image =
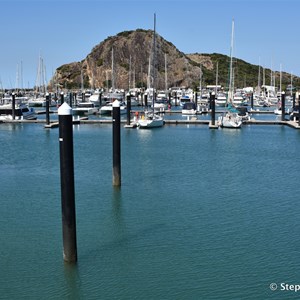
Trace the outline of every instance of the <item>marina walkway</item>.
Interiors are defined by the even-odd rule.
[[[243,122],[243,125],[282,125],[291,127],[295,129],[300,129],[300,126],[298,122],[286,120],[287,121],[275,120],[259,120],[251,119],[251,120]],[[199,120],[195,118],[192,118],[188,120],[165,120],[165,125],[210,125],[211,121],[209,120]],[[82,117],[84,118],[77,119],[73,121],[73,124],[112,124],[112,120],[106,119],[97,119],[99,120],[92,119],[88,119],[88,117]],[[2,121],[2,123],[31,123],[44,124],[47,122],[44,120],[8,120],[6,121]],[[58,127],[58,121],[50,122],[50,125],[45,124],[45,128],[53,128]],[[121,120],[121,123],[125,125],[128,122],[125,120]],[[217,128],[217,119],[215,122]]]

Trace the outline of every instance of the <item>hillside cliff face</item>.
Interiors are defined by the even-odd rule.
[[[50,84],[57,83],[63,88],[72,89],[89,88],[110,87],[113,85],[117,88],[125,89],[142,86],[147,87],[149,64],[149,59],[152,66],[153,30],[146,30],[138,29],[134,31],[125,31],[120,33],[115,36],[109,37],[93,48],[91,52],[84,60],[63,65],[58,68]],[[167,41],[157,34],[156,37],[156,85],[158,89],[165,89],[167,81],[167,87],[178,86],[182,86],[194,88],[199,86],[200,78],[200,72],[202,72],[202,85],[211,84],[216,84],[216,66],[218,66],[218,84],[227,87],[228,75],[229,57],[221,54],[185,54],[181,52],[171,43]],[[258,71],[259,67],[247,63],[241,60],[235,59],[235,87],[257,86]],[[291,77],[284,73],[283,76],[283,84],[288,84]],[[270,70],[266,70],[266,84],[270,83]],[[275,75],[279,78],[279,74]]]

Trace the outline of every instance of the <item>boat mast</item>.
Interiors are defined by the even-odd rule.
[[[165,52],[165,94],[167,98],[168,89],[167,78],[167,55]]]
[[[148,91],[148,95],[151,95],[151,53],[149,56],[148,70],[147,83],[147,88],[149,92]]]
[[[129,79],[128,86],[128,91],[130,91],[131,85],[131,72],[132,74],[131,67],[131,56],[130,54],[129,63],[129,77],[128,75]]]
[[[217,60],[216,69],[216,82],[215,91],[215,95],[217,95],[217,91],[218,81],[218,62]]]
[[[154,112],[154,105],[156,98],[156,64],[156,13],[154,13],[154,28],[153,45],[153,95],[152,100],[153,114]]]
[[[83,70],[81,68],[81,92],[83,92],[84,88],[83,74]]]
[[[261,89],[260,85],[261,87],[261,76],[260,71],[261,73],[260,68],[261,68],[260,65],[260,56],[259,59],[259,63],[258,78],[258,96],[260,96]]]
[[[273,86],[273,70],[272,72],[273,66],[273,62],[271,59],[271,63],[270,76],[270,86]]]
[[[15,90],[18,94],[19,88],[19,64],[17,64],[16,73],[16,81]]]
[[[21,66],[21,71],[20,69],[21,77],[21,86],[20,86],[22,93],[24,88],[23,85],[23,64],[22,60],[20,64]]]
[[[233,64],[233,49],[234,31],[234,18],[232,21],[231,44],[230,51],[230,69],[229,82],[229,86],[228,99],[231,103],[232,102],[233,90],[232,86],[233,74],[232,66]]]
[[[280,63],[280,96],[281,98],[282,90],[282,66]]]
[[[199,84],[200,96],[200,102],[202,99],[202,74],[203,76],[202,71],[202,65],[200,62],[200,80]]]
[[[112,71],[112,92],[114,92],[115,88],[115,80],[114,76],[115,78],[114,74],[115,76],[114,71],[114,50],[112,47],[112,59],[111,57],[112,61],[112,67],[111,65]]]
[[[292,98],[293,83],[293,76],[291,71],[291,85],[290,94]]]

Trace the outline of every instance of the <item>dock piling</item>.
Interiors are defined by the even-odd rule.
[[[129,93],[126,97],[127,103],[127,123],[126,123],[129,127],[130,123],[131,107],[131,96]]]
[[[113,186],[121,186],[121,154],[120,133],[120,105],[119,101],[115,100],[113,103],[112,119],[113,123],[112,127],[113,129]]]
[[[102,105],[102,92],[100,92],[98,96],[99,103],[99,107],[103,106]]]
[[[281,109],[282,113],[281,117],[281,121],[285,121],[285,92],[282,92],[281,97]]]
[[[292,110],[294,110],[296,101],[296,95],[294,92],[292,95],[292,102],[293,100],[292,105]]]
[[[12,93],[12,119],[15,120],[15,93]]]
[[[212,125],[215,125],[215,94],[214,92],[210,94],[210,98],[211,112],[211,117]]]
[[[49,125],[50,123],[50,116],[49,109],[50,95],[48,92],[46,95],[46,124]]]
[[[61,92],[60,96],[60,100],[61,104],[60,102],[61,106],[64,102],[64,96],[63,92]]]
[[[66,262],[73,263],[77,261],[76,229],[75,197],[74,178],[74,166],[73,143],[73,132],[72,109],[66,102],[58,108],[59,126],[59,137],[60,159],[61,192],[62,217],[63,237],[63,257]]]
[[[73,106],[73,94],[71,91],[69,94],[69,104],[72,109]]]

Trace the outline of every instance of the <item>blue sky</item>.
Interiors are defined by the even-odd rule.
[[[260,62],[263,67],[279,70],[282,64],[282,70],[300,76],[300,16],[300,1],[294,0],[233,0],[229,1],[215,0],[196,0],[192,1],[186,0],[121,1],[85,0],[39,0],[34,1],[24,0],[0,0],[1,13],[0,18],[1,45],[0,66],[0,82],[4,88],[15,88],[17,84],[17,72],[19,68],[19,87],[32,87],[36,81],[39,55],[43,56],[48,81],[56,69],[63,64],[82,60],[91,52],[92,48],[109,36],[113,36],[125,30],[146,29],[153,29],[153,16],[156,12],[157,24],[157,33],[172,43],[181,51],[185,53],[219,53],[229,55],[230,51],[231,27],[232,19],[235,19],[235,27],[234,56],[256,65]]]

